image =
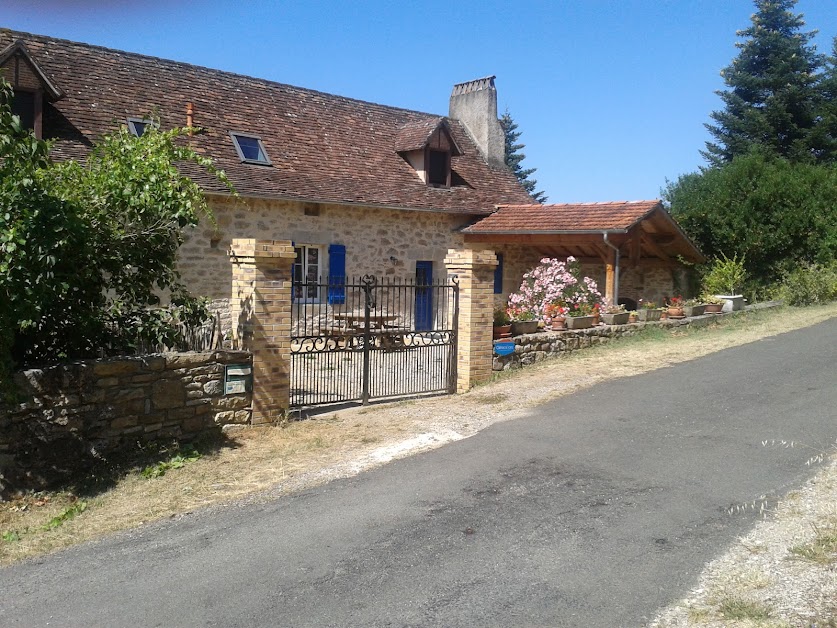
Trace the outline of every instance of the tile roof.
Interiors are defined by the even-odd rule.
[[[214,158],[242,195],[486,214],[500,203],[531,203],[531,199],[507,168],[489,167],[460,121],[449,121],[450,133],[463,154],[452,158],[452,168],[462,183],[449,189],[428,187],[397,151],[400,131],[438,125],[441,116],[370,103],[221,71],[69,41],[0,29],[0,51],[20,39],[47,76],[66,93],[64,98],[44,108],[44,135],[57,138],[52,152],[56,158],[84,158],[95,139],[129,117],[142,117],[153,111],[159,115],[162,128],[185,125],[186,103],[194,104],[194,124],[206,130],[193,138],[197,150]],[[273,167],[240,163],[228,131],[238,131],[260,135]],[[209,178],[197,178],[207,191],[223,192],[224,188]]]
[[[662,210],[662,203],[658,200],[594,203],[557,204],[541,205],[534,204],[518,205],[499,205],[496,212],[463,229],[465,233],[483,234],[500,233],[512,234],[563,233],[614,230],[626,230],[657,209]]]
[[[396,137],[395,150],[399,152],[405,152],[424,148],[433,135],[440,126],[449,129],[445,123],[445,118],[439,117],[405,123],[399,129]],[[453,154],[458,154],[457,146],[453,150]]]

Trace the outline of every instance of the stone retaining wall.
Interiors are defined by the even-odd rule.
[[[13,406],[0,404],[0,495],[9,485],[28,486],[44,485],[127,445],[151,441],[189,440],[227,424],[247,424],[251,418],[251,394],[224,396],[224,365],[229,364],[252,364],[249,352],[216,351],[205,353],[172,353],[123,358],[82,361],[19,372],[15,377],[20,392],[19,403]]]
[[[589,329],[561,331],[548,331],[518,336],[511,339],[516,344],[514,353],[504,356],[494,356],[493,371],[500,371],[523,367],[543,360],[547,358],[605,343],[615,338],[632,336],[650,326],[662,327],[695,326],[706,326],[712,324],[717,316],[727,315],[710,314],[701,316],[678,319],[669,319],[657,322],[641,322],[622,325],[600,325]]]

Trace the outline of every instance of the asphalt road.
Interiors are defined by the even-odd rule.
[[[759,515],[753,510],[729,514],[728,508],[764,500],[768,506],[814,471],[805,466],[810,450],[762,447],[762,440],[788,439],[824,448],[836,438],[837,318],[826,323],[639,376],[602,384],[540,407],[527,418],[496,425],[471,438],[324,487],[261,504],[209,510],[0,571],[0,626],[23,626],[640,626],[660,607],[680,597],[694,585],[702,567],[750,527]]]

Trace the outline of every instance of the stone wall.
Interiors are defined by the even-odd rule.
[[[325,254],[330,244],[346,245],[346,273],[350,276],[370,274],[388,278],[415,278],[416,261],[434,261],[434,277],[444,278],[443,261],[449,248],[462,248],[463,236],[456,230],[470,221],[468,216],[437,212],[397,210],[296,202],[249,199],[237,202],[210,197],[210,203],[217,220],[217,230],[205,223],[186,232],[186,239],[180,250],[179,268],[190,291],[213,299],[226,299],[230,297],[231,273],[228,253],[232,239],[290,240],[296,244],[321,245]],[[327,274],[328,262],[324,260],[323,276]]]
[[[675,320],[671,319],[657,322],[641,322],[622,325],[600,325],[589,329],[560,331],[549,331],[513,337],[515,352],[506,356],[494,356],[493,371],[500,371],[523,367],[549,358],[608,342],[613,339],[635,335],[649,326],[675,327],[682,326],[706,326],[712,324],[717,315],[712,314]]]
[[[229,364],[251,364],[251,355],[246,352],[217,351],[209,353],[169,353],[127,358],[82,361],[19,372],[14,376],[20,393],[17,405],[0,405],[0,494],[5,485],[43,485],[129,444],[151,441],[187,440],[229,424],[247,424],[251,418],[251,394],[224,396],[224,365]]]

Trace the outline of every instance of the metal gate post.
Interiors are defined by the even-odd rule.
[[[372,300],[372,293],[375,283],[375,278],[371,276],[365,276],[362,281],[365,296],[364,303],[363,355],[362,405],[368,405],[370,397],[370,376],[371,372],[370,365],[371,340],[370,327],[370,319]]]
[[[448,389],[449,393],[454,394],[457,392],[457,371],[458,361],[457,354],[459,327],[459,284],[457,275],[452,275],[450,278],[451,289],[453,294],[453,301],[452,326],[453,333],[451,339],[451,344],[449,354],[449,367],[448,371],[449,375]]]

